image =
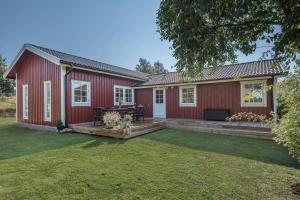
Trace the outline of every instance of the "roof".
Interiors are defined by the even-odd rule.
[[[261,60],[263,61],[258,61],[243,63],[226,65],[216,68],[205,68],[200,76],[194,77],[193,78],[185,76],[182,72],[170,72],[170,73],[154,75],[150,76],[148,81],[137,85],[137,87],[151,86],[172,84],[193,82],[210,81],[231,79],[235,78],[239,78],[267,76],[282,75],[287,74],[287,69],[281,64],[275,64],[275,60]]]
[[[41,56],[55,63],[56,64],[66,64],[75,66],[80,67],[84,69],[96,70],[97,71],[115,74],[125,76],[129,78],[137,79],[142,80],[146,80],[149,74],[131,70],[124,68],[112,65],[97,61],[77,56],[47,48],[31,44],[25,44],[19,53],[6,74],[10,73],[9,72],[13,67],[21,55],[25,50],[28,50]]]

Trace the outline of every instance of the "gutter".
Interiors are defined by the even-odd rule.
[[[74,69],[72,65],[71,64],[70,68],[69,68],[64,76],[64,80],[65,94],[64,93],[65,97],[65,111],[64,109],[65,115],[65,127],[68,127],[68,118],[66,117],[68,117],[67,113],[68,115],[67,110],[67,104],[68,106],[67,101],[67,80],[68,76],[73,70]]]

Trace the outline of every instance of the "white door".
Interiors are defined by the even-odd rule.
[[[166,104],[165,93],[165,89],[163,88],[154,88],[153,91],[153,117],[156,118],[166,118]]]

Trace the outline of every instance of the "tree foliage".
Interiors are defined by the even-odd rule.
[[[162,63],[158,61],[154,62],[153,67],[150,62],[144,58],[140,58],[139,60],[139,64],[136,65],[136,71],[138,71],[150,74],[155,74],[166,73],[167,71],[164,67]]]
[[[156,74],[164,73],[168,72],[164,67],[162,63],[158,61],[156,61],[155,63],[154,61],[153,68],[153,73]]]
[[[256,41],[260,40],[264,41],[272,46],[271,50],[266,52],[268,56],[288,63],[296,58],[296,54],[300,49],[300,4],[299,0],[276,1],[270,0],[249,1],[243,0],[227,0],[229,1],[217,0],[208,1],[206,0],[163,0],[160,5],[157,15],[157,21],[158,29],[162,39],[167,40],[171,42],[174,56],[178,61],[175,66],[178,71],[187,71],[191,75],[200,73],[204,67],[219,66],[228,61],[232,62],[236,62],[237,56],[237,52],[240,51],[246,55],[253,53],[257,47]]]
[[[6,66],[6,61],[2,56],[0,53],[0,95],[6,95],[10,94],[14,92],[14,83],[10,80],[4,79],[4,77],[3,76],[6,70],[7,64]]]
[[[276,140],[280,143],[284,144],[288,148],[290,153],[300,161],[300,64],[296,68],[294,73],[289,75],[283,82],[279,84],[279,88],[281,92],[281,96],[286,97],[281,99],[284,105],[283,111],[284,113],[280,120],[280,123],[275,126],[274,130],[276,134]]]

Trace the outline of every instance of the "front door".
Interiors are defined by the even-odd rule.
[[[153,117],[156,118],[166,118],[166,113],[165,90],[164,88],[154,88],[153,91]]]

